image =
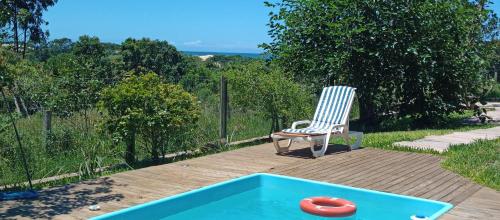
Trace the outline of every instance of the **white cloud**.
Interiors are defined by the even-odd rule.
[[[195,40],[197,41],[184,42],[183,44],[186,46],[198,46],[203,42],[200,40]]]

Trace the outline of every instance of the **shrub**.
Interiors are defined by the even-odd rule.
[[[298,119],[303,119],[311,116],[312,112],[312,94],[301,85],[291,80],[291,77],[276,66],[265,66],[263,62],[256,61],[245,65],[234,66],[225,72],[229,79],[229,87],[231,100],[236,106],[245,110],[254,110],[258,112],[262,112],[267,119],[271,120],[271,130],[274,131],[278,130],[282,127],[287,127],[291,121]]]
[[[172,136],[179,135],[192,128],[192,126],[197,120],[199,116],[199,108],[195,98],[177,85],[163,83],[160,77],[153,73],[149,73],[141,76],[131,76],[115,86],[104,89],[99,104],[99,108],[106,113],[104,123],[105,127],[119,139],[125,141],[127,148],[125,155],[126,163],[133,163],[135,160],[135,147],[136,135],[139,134],[146,142],[150,147],[152,159],[157,163],[159,159],[159,150]]]

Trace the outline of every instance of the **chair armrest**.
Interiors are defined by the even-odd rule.
[[[309,124],[312,122],[309,120],[304,120],[300,121],[297,121],[292,123],[292,125],[291,129],[295,129],[296,127],[296,126],[304,124]]]
[[[339,128],[344,128],[349,126],[346,124],[337,124],[333,125],[333,126],[329,128],[329,132],[331,133],[334,129]]]
[[[347,127],[347,125],[345,124],[338,124],[334,125],[331,127],[332,129],[337,128]]]

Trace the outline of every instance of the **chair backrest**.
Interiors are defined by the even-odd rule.
[[[354,97],[356,88],[345,86],[332,86],[330,87],[325,87],[322,92],[320,99],[318,103],[314,117],[311,125],[313,126],[326,128],[332,125],[341,124],[346,124],[348,121],[349,114]]]

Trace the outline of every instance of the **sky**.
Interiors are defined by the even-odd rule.
[[[98,37],[104,42],[120,43],[129,37],[138,38],[147,37],[153,39],[165,40],[174,45],[180,50],[187,51],[257,53],[263,52],[257,45],[270,41],[267,31],[268,14],[270,9],[265,7],[262,0],[61,0],[46,12],[45,17],[49,24],[50,39],[55,39],[65,37],[75,40],[80,36],[85,34]],[[500,15],[500,0],[493,0],[490,8]]]
[[[54,7],[49,8],[44,17],[49,23],[47,28],[50,34],[49,39],[55,39],[65,37],[75,40],[80,36],[85,34],[99,37],[102,42],[109,42],[120,43],[129,37],[138,38],[147,37],[153,39],[165,40],[174,45],[179,49],[185,51],[258,53],[262,51],[257,45],[265,42],[269,42],[267,22],[270,9],[265,7],[262,0],[59,0]]]
[[[488,9],[492,10],[498,15],[496,16],[500,16],[500,0],[489,0],[491,4],[488,5]]]

